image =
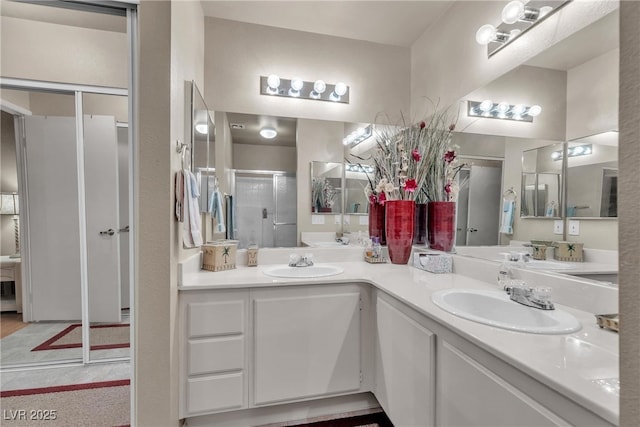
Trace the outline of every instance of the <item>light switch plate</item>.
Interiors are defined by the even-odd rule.
[[[346,225],[350,225],[350,215],[345,215],[343,221],[344,224]]]
[[[334,224],[339,225],[340,225],[341,221],[341,215],[334,215]]]
[[[570,220],[568,224],[568,234],[571,235],[579,235],[580,233],[579,229],[580,227],[580,221],[578,220]]]
[[[554,222],[554,226],[553,233],[556,234],[563,234],[563,221],[561,220],[555,220]]]
[[[323,215],[312,215],[312,224],[315,225],[320,225],[325,224],[325,219]]]

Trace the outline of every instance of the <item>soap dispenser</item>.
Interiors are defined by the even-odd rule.
[[[511,282],[511,263],[509,259],[510,254],[506,253],[502,253],[503,257],[503,260],[499,268],[498,277],[498,287],[501,289],[505,289],[505,287],[510,286]]]

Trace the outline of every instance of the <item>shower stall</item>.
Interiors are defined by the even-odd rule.
[[[255,243],[259,247],[293,247],[297,245],[297,187],[295,173],[275,171],[233,170],[231,176],[231,190],[234,202],[233,216],[230,220],[232,224],[230,237],[238,240],[238,248],[244,248]]]

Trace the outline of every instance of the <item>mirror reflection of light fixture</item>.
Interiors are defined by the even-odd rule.
[[[199,123],[195,125],[195,130],[199,133],[203,135],[209,134],[208,133],[208,125],[205,123]]]
[[[497,26],[486,24],[480,27],[476,33],[476,40],[479,44],[487,46],[488,57],[490,57],[525,32],[553,14],[572,0],[537,0],[533,1],[525,0],[513,0],[504,6],[501,13],[501,23]]]
[[[19,256],[20,249],[19,230],[19,197],[17,193],[0,193],[0,215],[12,215],[14,223],[14,234],[15,254],[10,256],[10,257],[14,258]]]
[[[568,157],[574,157],[588,155],[592,154],[593,152],[592,144],[583,144],[585,145],[580,145],[568,147],[567,152]],[[555,151],[551,153],[551,158],[554,160],[561,160],[563,157],[563,151]]]
[[[277,136],[277,132],[274,128],[270,127],[263,127],[259,132],[259,133],[263,138],[268,139],[272,139],[276,137]]]
[[[368,138],[372,136],[372,126],[371,124],[365,127],[360,127],[346,136],[343,140],[343,145],[353,145],[353,146],[357,145]]]
[[[374,172],[374,167],[368,165],[352,164],[350,163],[345,165],[346,171],[351,172],[372,173]]]
[[[541,113],[542,109],[539,105],[527,106],[520,104],[513,105],[507,102],[494,103],[492,100],[485,100],[481,102],[475,101],[468,101],[468,116],[476,117],[491,118],[529,122],[533,122],[533,117],[537,116]]]
[[[281,78],[274,74],[260,77],[260,91],[261,95],[279,96],[295,98],[329,101],[344,103],[349,103],[349,88],[345,83],[341,82],[335,84],[329,84],[324,81],[319,79],[312,82],[304,81],[299,78],[295,78],[290,80]]]

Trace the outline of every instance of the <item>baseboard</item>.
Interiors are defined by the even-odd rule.
[[[286,424],[291,422],[325,417],[330,415],[364,411],[371,409],[379,409],[380,405],[371,392],[357,394],[274,406],[248,409],[209,415],[187,418],[184,423],[184,427],[205,427],[223,425],[227,427],[235,427],[258,426],[275,423]]]

